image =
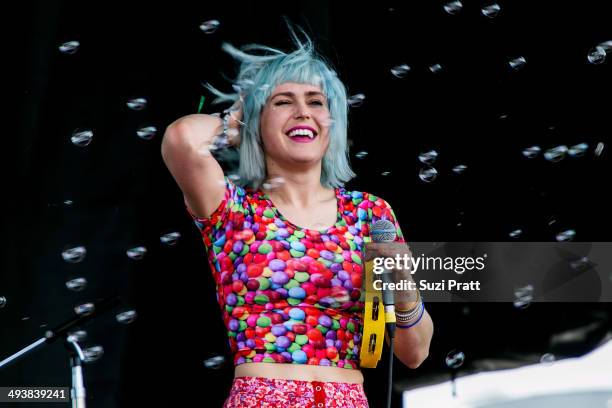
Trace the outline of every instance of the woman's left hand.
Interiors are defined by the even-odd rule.
[[[393,272],[392,282],[397,283],[404,281],[413,281],[411,272],[412,268],[412,254],[408,245],[404,242],[397,242],[371,242],[365,244],[364,253],[365,261],[370,261],[376,258],[389,258],[393,259],[394,268],[389,268]],[[407,290],[403,291],[393,290],[395,298],[396,304],[400,303],[405,306],[408,303],[415,302],[417,298],[416,290],[412,291]],[[384,266],[384,260],[381,260],[379,266]]]

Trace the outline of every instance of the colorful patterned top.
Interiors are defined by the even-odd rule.
[[[336,188],[338,211],[336,225],[324,230],[311,230],[294,225],[281,214],[262,190],[244,189],[225,177],[226,188],[224,200],[208,219],[198,218],[187,209],[201,232],[216,285],[218,302],[221,308],[235,365],[250,362],[289,363],[355,368],[359,367],[359,354],[362,332],[365,293],[362,288],[363,257],[364,237],[368,237],[370,225],[379,219],[387,219],[395,223],[397,230],[397,241],[404,242],[403,236],[392,209],[386,201],[371,194]]]

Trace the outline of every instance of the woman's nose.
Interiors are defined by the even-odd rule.
[[[303,104],[297,104],[296,113],[296,118],[310,118],[311,116],[308,105]]]

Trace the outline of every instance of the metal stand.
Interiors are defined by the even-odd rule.
[[[113,296],[101,300],[95,303],[93,312],[86,315],[79,315],[72,318],[53,329],[46,331],[44,336],[5,359],[0,361],[0,369],[12,363],[37,349],[58,339],[66,337],[66,344],[70,351],[70,362],[72,370],[72,386],[71,390],[72,408],[86,408],[85,402],[86,392],[83,380],[82,363],[85,359],[84,354],[78,342],[78,338],[74,335],[67,335],[68,331],[84,324],[103,313],[117,306],[120,302],[119,296]]]
[[[72,371],[72,385],[71,392],[72,408],[86,408],[86,391],[84,386],[84,382],[82,368],[82,363],[85,359],[83,352],[75,336],[68,336],[66,340],[68,345],[73,347],[77,354],[71,353],[70,360]]]

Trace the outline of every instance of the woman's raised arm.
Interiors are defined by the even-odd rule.
[[[162,141],[161,150],[163,160],[183,193],[185,201],[191,210],[193,214],[201,218],[208,218],[224,199],[225,186],[223,182],[224,173],[220,165],[208,149],[218,134],[222,133],[223,129],[222,119],[218,117],[204,114],[191,114],[178,119],[167,127]]]

